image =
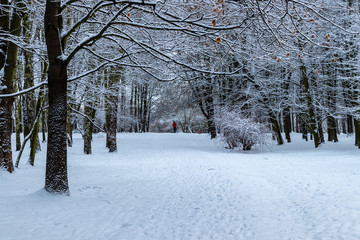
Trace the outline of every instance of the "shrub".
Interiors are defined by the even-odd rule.
[[[241,148],[244,150],[250,150],[256,144],[261,146],[270,144],[271,139],[268,128],[263,124],[256,122],[249,118],[243,118],[240,112],[232,111],[223,111],[220,118],[217,119],[217,123],[220,128],[221,132],[221,141],[225,144],[231,149],[237,148]]]

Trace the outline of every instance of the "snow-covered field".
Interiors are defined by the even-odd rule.
[[[45,240],[105,240],[168,239],[275,240],[338,239],[351,240],[360,239],[360,150],[353,146],[353,138],[340,137],[340,144],[328,143],[314,150],[312,142],[302,142],[296,134],[293,143],[245,153],[230,151],[220,148],[204,134],[148,134],[118,134],[118,153],[108,153],[104,146],[105,138],[103,134],[94,135],[93,154],[86,157],[82,152],[82,136],[76,135],[73,146],[68,152],[70,197],[50,196],[43,191],[45,167],[45,146],[37,156],[35,168],[26,164],[27,154],[24,155],[19,169],[13,175],[0,170],[0,240],[28,239]]]

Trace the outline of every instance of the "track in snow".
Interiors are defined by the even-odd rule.
[[[189,134],[147,134],[119,134],[118,139],[118,153],[108,153],[104,146],[104,135],[100,134],[94,137],[94,154],[90,156],[82,155],[82,141],[80,137],[75,138],[74,147],[69,149],[69,176],[71,197],[52,197],[40,190],[43,185],[45,150],[39,154],[35,169],[24,164],[14,175],[0,173],[0,230],[2,240],[25,239],[65,239],[78,240],[93,239],[97,240],[140,239],[253,239],[259,240],[294,239],[360,239],[360,162],[358,158],[358,150],[349,143],[352,139],[342,138],[339,144],[327,143],[319,149],[313,149],[311,143],[304,143],[296,138],[294,143],[248,153],[230,152],[219,147],[209,140],[207,135]]]

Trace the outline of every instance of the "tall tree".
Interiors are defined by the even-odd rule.
[[[62,23],[61,14],[60,1],[46,0],[46,6],[44,24],[49,65],[48,70],[48,99],[49,103],[48,118],[48,142],[46,168],[45,188],[48,192],[55,193],[62,193],[69,194],[67,170],[66,120],[67,114],[67,62],[62,59],[62,47],[60,36]]]
[[[0,139],[0,167],[5,169],[11,173],[14,169],[12,159],[11,143],[12,121],[11,114],[12,116],[12,107],[14,98],[6,98],[4,99],[0,99],[0,131],[3,135]],[[14,88],[13,83],[15,74],[18,50],[18,45],[9,39],[7,40],[1,39],[0,46],[1,48],[0,67],[3,72],[3,76],[1,76],[0,94],[11,94]],[[14,1],[14,3],[10,3],[7,1],[2,0],[0,10],[0,26],[3,31],[15,37],[20,36],[21,28],[21,20],[25,7],[24,2],[20,0]]]

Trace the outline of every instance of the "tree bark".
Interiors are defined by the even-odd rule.
[[[43,100],[43,95],[44,94],[40,93],[39,98],[36,105],[36,116],[38,115],[40,116],[36,119],[35,126],[35,127],[31,137],[31,142],[30,144],[31,148],[30,152],[29,161],[30,165],[34,166],[35,158],[35,153],[38,148],[37,144],[38,146],[40,143],[38,139],[38,135],[40,122],[41,108]]]
[[[325,140],[323,128],[322,123],[320,118],[319,120],[319,116],[317,121],[318,123],[318,130],[319,140],[321,143],[325,143]]]
[[[133,119],[134,115],[134,103],[133,105],[134,101],[134,85],[133,83],[131,89],[130,104],[130,115]],[[132,121],[129,127],[129,132],[132,132],[134,127],[133,128],[133,124]]]
[[[214,100],[211,92],[206,96],[205,101],[206,108],[208,119],[207,117],[208,126],[208,130],[212,139],[216,138],[217,135],[215,121],[215,117]]]
[[[117,151],[116,135],[117,131],[117,119],[119,95],[119,87],[118,85],[120,76],[116,73],[114,68],[109,69],[108,84],[108,89],[109,89],[113,90],[108,94],[107,100],[108,104],[106,112],[107,116],[106,115],[107,121],[107,147],[109,148],[109,152],[113,152]]]
[[[87,154],[91,154],[92,152],[92,148],[91,143],[92,139],[93,127],[93,123],[95,116],[96,110],[91,106],[86,105],[84,109],[84,115],[85,113],[84,122],[84,153]]]
[[[22,126],[21,121],[22,117],[21,106],[21,96],[19,96],[15,101],[15,117],[16,125],[15,126],[16,130],[16,151],[19,151],[21,147],[21,136]],[[17,91],[18,89],[14,90]]]
[[[23,102],[24,110],[23,114],[24,124],[24,137],[26,137],[29,133],[34,123],[35,117],[36,101],[34,95],[34,93],[30,92],[32,93],[25,94],[23,97],[24,104]],[[32,54],[28,52],[25,52],[24,55],[25,66],[24,83],[24,89],[26,89],[34,86],[34,80],[32,62]]]
[[[67,66],[61,57],[62,53],[62,48],[60,38],[59,39],[61,22],[60,1],[47,0],[45,12],[45,36],[49,61],[48,78],[48,98],[49,102],[48,117],[48,141],[46,167],[45,190],[53,194],[69,194],[67,170],[66,118],[67,116]]]
[[[359,147],[360,149],[360,121],[356,119],[354,119],[354,123],[355,137],[355,145]]]
[[[328,129],[327,127],[328,135],[328,141],[338,142],[337,134],[336,129],[336,125],[335,118],[331,116],[328,116],[327,119],[327,123]]]
[[[72,147],[73,141],[72,130],[73,132],[72,128],[71,113],[71,112],[70,108],[67,108],[66,126],[67,138],[67,142],[69,147]]]
[[[291,141],[291,135],[290,137],[291,129],[291,117],[290,108],[286,107],[288,108],[285,108],[283,114],[284,128],[285,136],[288,143],[292,142]]]
[[[10,24],[9,25],[10,19],[10,10],[9,1],[7,0],[1,0],[0,2],[2,7],[0,9],[0,30],[5,33],[5,32],[9,32],[9,28]],[[4,67],[6,59],[6,55],[8,46],[8,44],[6,40],[0,39],[0,69],[2,69]]]
[[[0,131],[2,132],[2,136],[0,138],[0,167],[6,170],[10,173],[14,171],[14,168],[12,159],[11,142],[11,129],[12,125],[11,112],[11,108],[13,99],[1,99],[0,102]],[[3,93],[8,93],[6,92],[0,92]]]
[[[354,133],[353,120],[353,116],[351,115],[347,115],[347,134],[352,134]]]
[[[12,126],[12,106],[15,98],[9,98],[5,99],[0,99],[0,132],[3,134],[0,138],[0,167],[12,173],[14,169],[12,158],[11,140]],[[13,81],[15,73],[17,60],[18,46],[11,42],[2,41],[0,45],[2,50],[6,52],[6,59],[1,55],[0,62],[0,67],[4,69],[4,77],[1,81],[0,94],[8,94],[13,92]],[[9,23],[8,22],[10,12],[8,8],[6,11],[1,10],[1,20],[5,20],[1,24],[0,22],[1,30],[9,30],[9,34],[10,33],[15,36],[20,36],[20,30],[21,18],[23,13],[24,3],[21,1],[16,1],[12,17],[10,23],[10,29],[5,25]],[[5,2],[1,1],[6,5],[4,7],[8,6],[9,2]],[[5,43],[7,47],[3,46]]]
[[[306,96],[306,100],[308,109],[309,119],[309,128],[311,132],[311,133],[314,137],[314,143],[316,149],[320,144],[320,141],[318,133],[316,120],[315,115],[312,98],[311,96],[309,82],[309,78],[307,75],[307,73],[305,65],[301,65],[300,68],[300,69],[302,76],[302,81],[304,88]]]
[[[270,120],[272,125],[272,129],[275,135],[278,145],[280,145],[284,144],[283,138],[282,138],[280,129],[281,129],[275,114],[272,112],[270,112]]]

